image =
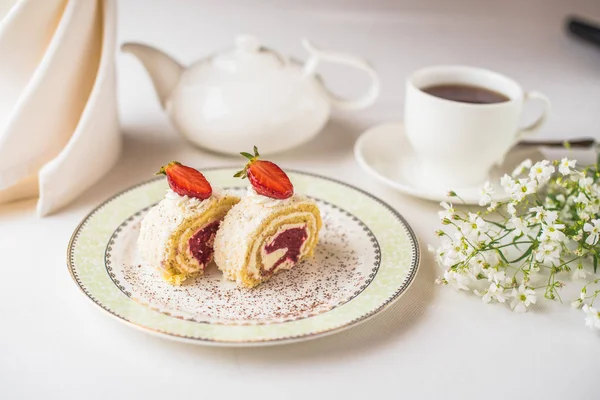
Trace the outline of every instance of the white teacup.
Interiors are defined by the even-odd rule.
[[[415,170],[419,176],[415,177],[423,184],[447,188],[460,188],[484,183],[492,166],[499,164],[503,161],[507,152],[518,140],[535,132],[544,124],[551,104],[545,95],[537,92],[526,92],[512,79],[489,70],[465,66],[436,66],[417,70],[407,81],[405,108],[405,129],[408,140],[416,155],[418,166]],[[507,97],[507,101],[485,104],[476,104],[450,100],[427,93],[423,89],[445,84],[473,86],[493,91]],[[538,99],[542,101],[544,108],[541,116],[532,124],[524,128],[518,126],[523,111],[525,100]]]

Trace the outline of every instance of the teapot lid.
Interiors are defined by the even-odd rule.
[[[235,74],[243,72],[261,72],[272,69],[279,68],[285,64],[283,57],[279,54],[269,49],[262,47],[258,38],[250,35],[240,35],[236,37],[234,49],[217,55],[212,58],[211,63],[213,67]]]

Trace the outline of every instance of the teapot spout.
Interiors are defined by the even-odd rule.
[[[169,97],[177,85],[183,71],[184,67],[168,55],[161,51],[148,45],[137,43],[124,43],[121,48],[122,52],[130,53],[137,57],[141,62],[147,71],[151,79],[163,109],[166,109]]]

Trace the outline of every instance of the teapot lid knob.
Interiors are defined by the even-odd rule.
[[[212,66],[228,72],[232,74],[238,74],[243,73],[247,76],[259,76],[268,70],[282,67],[284,64],[283,58],[276,53],[262,46],[258,38],[250,35],[240,35],[235,38],[235,49],[232,51],[228,51],[214,56],[211,61]]]
[[[249,52],[254,53],[260,51],[261,47],[260,41],[257,37],[247,34],[237,36],[235,40],[236,48],[245,52]]]

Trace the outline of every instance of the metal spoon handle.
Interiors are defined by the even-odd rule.
[[[563,141],[554,140],[546,141],[522,141],[518,142],[518,146],[533,147],[533,146],[542,147],[561,147],[582,148],[588,148],[593,146],[596,144],[596,140],[592,138],[580,138],[576,139],[572,139]],[[565,143],[569,143],[566,147]]]
[[[574,35],[580,38],[596,45],[600,47],[600,26],[591,23],[591,22],[575,17],[570,17],[567,21],[567,27],[570,32]]]

